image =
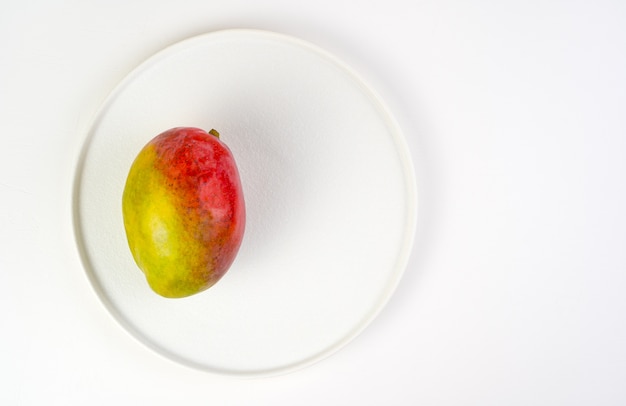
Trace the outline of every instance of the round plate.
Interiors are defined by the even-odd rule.
[[[358,334],[371,321],[390,297],[404,270],[412,244],[416,218],[416,192],[412,165],[401,131],[377,95],[342,62],[309,43],[279,34],[253,30],[225,30],[198,36],[166,48],[138,67],[115,89],[101,109],[89,133],[77,169],[75,196],[75,226],[78,245],[90,280],[103,303],[121,325],[142,342],[159,353],[184,364],[209,371],[228,374],[261,375],[281,373],[310,364],[334,352]],[[153,293],[130,255],[123,226],[121,198],[126,176],[134,158],[147,141],[168,128],[190,126],[218,130],[238,162],[247,208],[246,234],[234,264],[220,282],[205,292],[183,299],[166,299]]]

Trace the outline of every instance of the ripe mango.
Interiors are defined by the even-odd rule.
[[[230,150],[219,138],[219,133],[213,129],[208,133],[201,129],[189,127],[176,127],[159,134],[145,145],[132,164],[127,177],[122,199],[124,225],[129,247],[135,262],[144,274],[151,289],[159,295],[170,298],[186,297],[203,291],[214,285],[227,271],[235,259],[243,238],[245,226],[245,207],[241,183],[235,160]]]

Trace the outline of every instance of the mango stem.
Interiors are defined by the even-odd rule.
[[[212,129],[209,131],[209,135],[210,134],[218,138],[219,140],[219,136],[220,136],[218,131],[214,129]]]

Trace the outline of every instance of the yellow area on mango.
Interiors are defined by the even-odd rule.
[[[178,210],[180,205],[172,191],[168,189],[165,177],[154,167],[156,156],[155,148],[149,144],[139,154],[133,164],[128,176],[122,202],[125,227],[130,250],[138,266],[144,273],[149,284],[154,291],[165,297],[184,297],[201,291],[206,282],[194,277],[194,268],[202,265],[198,261],[203,250],[202,245],[191,236]]]

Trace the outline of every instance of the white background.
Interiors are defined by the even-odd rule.
[[[389,1],[374,3],[334,0],[298,1],[115,1],[105,2],[4,0],[0,12],[0,320],[1,327],[0,400],[4,404],[102,404],[143,400],[151,404],[280,405],[626,405],[626,69],[626,3],[618,1]],[[156,355],[125,332],[105,310],[90,285],[79,260],[72,227],[72,189],[76,160],[92,119],[108,93],[131,70],[161,48],[197,34],[224,28],[261,28],[299,37],[331,51],[353,67],[381,94],[404,129],[416,168],[419,196],[418,229],[410,264],[392,300],[370,327],[340,352],[309,368],[284,376],[247,380],[225,378],[189,369]]]

